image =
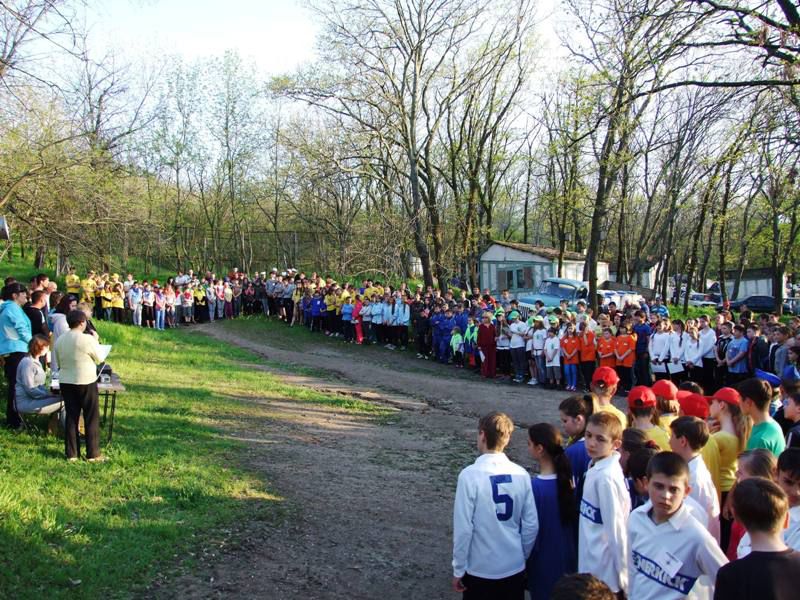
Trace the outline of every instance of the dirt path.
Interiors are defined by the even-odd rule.
[[[275,339],[256,340],[227,331],[222,324],[196,328],[222,341],[240,346],[281,364],[317,369],[324,363],[325,372],[309,375],[281,372],[285,382],[330,392],[353,395],[398,409],[392,417],[377,419],[327,407],[285,401],[251,400],[264,409],[262,417],[245,420],[231,434],[247,443],[246,466],[264,474],[273,491],[284,498],[283,517],[272,523],[241,523],[216,543],[196,551],[201,568],[186,569],[193,574],[159,579],[143,595],[149,598],[333,598],[432,599],[457,597],[449,589],[453,497],[458,471],[474,459],[476,416],[494,409],[506,410],[518,424],[557,420],[557,403],[565,395],[448,375],[452,369],[394,355],[386,363],[384,350],[375,348],[375,361],[357,360],[327,343],[297,351],[278,347]],[[527,466],[525,431],[517,431],[508,454]],[[276,334],[283,338],[294,335],[289,330]]]

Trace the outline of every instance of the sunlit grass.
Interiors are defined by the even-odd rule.
[[[281,499],[271,493],[268,484],[242,467],[240,443],[225,436],[219,427],[262,415],[265,408],[249,399],[268,398],[328,405],[378,415],[382,412],[366,402],[287,385],[274,376],[251,368],[260,361],[255,355],[187,331],[155,332],[102,323],[99,328],[104,341],[115,346],[109,360],[128,390],[119,396],[113,443],[103,451],[112,459],[106,464],[68,463],[63,459],[63,440],[41,435],[0,431],[0,597],[123,597],[150,581],[157,570],[169,569],[189,546],[235,519],[276,519],[283,513]]]

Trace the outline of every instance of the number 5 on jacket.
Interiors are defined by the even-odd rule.
[[[503,513],[498,510],[497,514],[498,521],[507,521],[513,516],[513,499],[509,495],[499,493],[499,485],[505,483],[511,483],[512,479],[511,475],[494,475],[489,477],[492,487],[492,494],[495,504],[499,505],[503,504],[504,509]]]

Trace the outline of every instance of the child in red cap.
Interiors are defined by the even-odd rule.
[[[720,455],[719,466],[721,505],[725,507],[728,494],[736,481],[737,459],[738,455],[744,450],[750,433],[750,420],[742,413],[741,404],[741,396],[734,388],[724,387],[715,392],[711,398],[710,415],[719,425],[719,430],[712,435],[718,446]],[[726,549],[729,543],[732,520],[724,518],[725,510],[721,519],[721,546]]]
[[[656,396],[651,389],[645,386],[634,386],[627,397],[629,411],[628,418],[628,426],[642,431],[647,439],[654,441],[660,449],[666,451],[670,450],[668,434],[659,425]]]
[[[619,419],[621,424],[625,424],[627,419],[625,414],[613,405],[612,399],[616,392],[620,380],[615,370],[609,367],[601,367],[596,369],[592,377],[591,386],[591,390],[597,397],[597,410],[613,413]]]
[[[709,399],[698,393],[683,394],[678,392],[678,400],[680,407],[680,414],[684,416],[693,416],[701,419],[705,421],[709,416]],[[704,461],[711,474],[714,485],[718,492],[721,489],[720,478],[720,452],[716,440],[713,436],[709,436],[708,440],[701,452]]]
[[[660,379],[653,384],[652,390],[656,397],[657,407],[659,414],[659,424],[664,431],[669,431],[669,427],[671,423],[679,414],[680,406],[677,400],[678,389],[674,383],[667,379]]]

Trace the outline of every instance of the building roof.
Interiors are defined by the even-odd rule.
[[[557,260],[559,253],[557,249],[553,248],[521,243],[496,240],[491,240],[491,244],[495,244],[514,249],[520,251],[541,256],[553,260]],[[564,260],[585,261],[586,257],[580,253],[569,251],[565,251],[563,256]]]

